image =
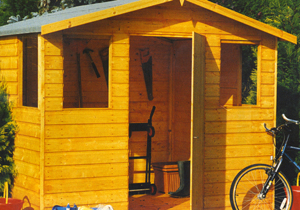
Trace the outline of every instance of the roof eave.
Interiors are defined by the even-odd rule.
[[[160,4],[172,1],[174,0],[144,0],[140,1],[134,2],[131,3],[115,7],[100,11],[80,16],[49,24],[41,26],[41,34],[43,35],[63,30],[70,28],[97,21],[124,14],[135,11],[137,10],[146,8]]]
[[[97,21],[124,14],[138,10],[161,4],[172,1],[174,0],[139,0],[141,1],[134,2],[127,4],[119,6],[96,12],[68,19],[45,25],[41,26],[41,34],[43,35],[63,30],[70,28]],[[194,4],[211,11],[249,26],[274,36],[282,40],[297,44],[297,37],[291,34],[266,24],[226,8],[206,0],[185,0]]]
[[[266,24],[252,18],[246,16],[224,7],[206,0],[185,0],[191,3],[195,4],[201,7],[214,12],[221,15],[239,22],[259,30],[277,37],[282,40],[297,44],[297,37],[291,34]]]

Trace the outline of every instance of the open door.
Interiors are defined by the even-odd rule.
[[[191,197],[191,210],[199,210],[203,209],[204,205],[204,191],[203,180],[204,156],[203,158],[204,150],[204,108],[205,68],[205,37],[194,32],[193,31],[192,50],[192,64],[191,97]]]

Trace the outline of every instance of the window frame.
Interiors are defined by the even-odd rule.
[[[62,105],[62,109],[65,110],[65,109],[70,110],[74,109],[78,110],[97,109],[106,109],[104,110],[110,109],[112,108],[112,104],[111,100],[112,96],[112,78],[112,51],[113,45],[112,41],[113,37],[112,35],[91,35],[73,34],[65,34],[64,33],[62,41],[64,46],[64,41],[67,39],[93,39],[104,40],[108,40],[108,91],[108,103],[107,107],[64,107],[64,102]],[[63,90],[63,99],[64,97],[64,88]],[[101,77],[104,77],[104,75],[101,75]],[[64,59],[64,55],[62,55],[63,57]]]
[[[242,83],[242,69],[241,67],[238,73],[238,82],[239,94],[239,104],[226,104],[226,103],[222,105],[221,103],[219,104],[223,107],[227,107],[234,108],[232,107],[243,108],[249,108],[253,107],[256,108],[261,106],[261,99],[260,101],[261,95],[261,87],[260,89],[261,81],[261,65],[262,53],[261,55],[262,49],[261,40],[237,40],[225,39],[221,39],[220,42],[220,62],[222,63],[222,57],[221,53],[222,49],[222,44],[244,45],[256,45],[257,47],[257,79],[256,104],[242,104],[242,89],[241,91]],[[221,69],[222,64],[220,66],[220,76],[221,78],[221,74],[222,68]],[[220,83],[220,90],[221,88],[221,81]],[[221,99],[221,95],[220,93],[220,97]]]

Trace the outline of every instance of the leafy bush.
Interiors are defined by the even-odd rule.
[[[17,173],[13,159],[13,155],[15,147],[14,142],[16,133],[18,128],[12,116],[12,105],[8,99],[9,96],[7,92],[7,87],[5,82],[0,82],[0,192],[3,192],[4,184],[7,181],[11,190]]]

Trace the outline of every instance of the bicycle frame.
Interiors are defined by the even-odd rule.
[[[287,145],[290,137],[291,131],[288,127],[288,124],[285,124],[284,128],[285,128],[287,136],[284,139],[284,143],[281,147],[280,149],[281,149],[280,155],[276,159],[274,162],[272,171],[268,172],[269,174],[268,178],[265,183],[259,196],[261,199],[265,198],[274,179],[277,174],[278,173],[283,160],[283,156],[287,157],[290,162],[300,171],[300,167],[286,152],[286,150],[293,150],[300,151],[300,147],[289,146]]]

